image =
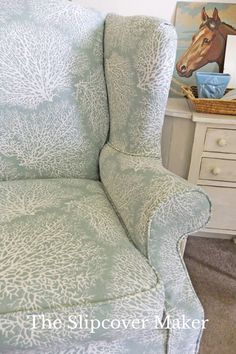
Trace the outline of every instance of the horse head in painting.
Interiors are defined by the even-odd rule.
[[[227,36],[229,34],[236,35],[236,29],[229,25],[221,21],[219,14],[217,9],[215,8],[211,18],[207,14],[204,6],[201,12],[201,16],[202,22],[199,28],[198,32],[193,35],[191,44],[184,54],[181,57],[178,61],[176,65],[176,69],[179,76],[184,77],[190,77],[194,71],[199,69],[209,63],[216,62],[219,67],[219,71],[223,71],[224,60]]]

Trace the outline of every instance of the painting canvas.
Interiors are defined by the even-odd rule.
[[[229,87],[234,88],[236,88],[236,36],[231,36],[230,34],[227,38],[226,52],[224,66],[224,72],[229,74],[231,75],[231,79],[229,85]]]
[[[196,85],[195,74],[197,70],[204,71],[219,72],[223,72],[226,44],[228,35],[236,35],[236,4],[228,3],[188,2],[178,2],[177,6],[175,24],[178,35],[178,42],[176,64],[170,92],[171,97],[182,97],[181,85]]]

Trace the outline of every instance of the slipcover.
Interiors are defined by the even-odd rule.
[[[8,181],[0,183],[0,225],[1,263],[0,344],[1,352],[11,353],[15,350],[56,353],[69,345],[107,339],[115,341],[124,336],[132,337],[135,331],[129,328],[129,321],[136,319],[147,319],[145,329],[157,330],[155,317],[162,318],[164,305],[164,293],[163,286],[145,257],[141,255],[128,239],[126,233],[105,194],[101,182],[82,179],[67,179],[52,179]],[[99,320],[102,326],[93,331],[91,327],[85,328],[85,323],[80,322],[80,318]],[[61,328],[41,328],[46,320],[61,321]],[[119,328],[113,330],[111,320],[118,322],[127,321]],[[104,329],[101,322],[105,319],[109,320]],[[142,332],[141,322],[136,330]]]
[[[190,233],[199,229],[208,222],[210,214],[210,201],[202,190],[166,170],[161,163],[161,132],[175,58],[176,36],[174,27],[164,20],[145,16],[121,16],[114,14],[105,15],[67,0],[1,0],[0,7],[0,354],[7,354],[182,354],[197,354],[202,333],[204,316],[202,307],[193,288],[180,252],[180,241]],[[184,322],[196,324],[188,327]]]

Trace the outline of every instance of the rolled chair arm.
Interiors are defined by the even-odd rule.
[[[180,241],[190,233],[198,230],[206,224],[210,216],[211,204],[206,194],[200,189],[181,178],[166,170],[161,164],[160,160],[153,158],[134,156],[120,152],[108,145],[103,148],[100,158],[100,174],[105,189],[132,241],[136,246],[148,259],[150,263],[156,270],[160,278],[164,282],[166,301],[166,307],[167,313],[173,320],[177,318],[181,321],[184,317],[201,322],[203,318],[203,309],[194,291],[180,252]],[[196,345],[201,337],[202,326],[197,329],[193,328],[187,331],[179,329],[172,329],[169,341],[169,353],[193,353],[197,351]]]

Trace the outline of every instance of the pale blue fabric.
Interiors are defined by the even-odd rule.
[[[12,1],[2,0],[0,6],[0,136],[0,180],[31,178],[77,177],[98,179],[98,155],[107,138],[109,122],[107,100],[103,66],[103,42],[104,18],[98,12],[86,9],[65,0],[20,0]]]
[[[169,172],[163,167],[158,159],[140,156],[133,156],[118,151],[108,145],[103,150],[100,158],[101,178],[110,199],[125,225],[130,238],[141,252],[147,257],[150,263],[156,270],[160,278],[164,283],[167,315],[174,321],[179,320],[181,324],[184,315],[187,319],[203,321],[204,316],[202,307],[194,291],[180,252],[180,242],[183,238],[204,226],[209,219],[210,211],[210,203],[208,198],[202,190]],[[168,344],[168,353],[183,353],[187,354],[197,352],[202,332],[202,327],[196,329],[174,330],[170,332]]]
[[[171,321],[184,315],[192,319],[203,319],[203,311],[192,286],[179,251],[179,240],[207,223],[211,204],[201,190],[165,170],[161,164],[160,140],[166,102],[175,58],[176,36],[174,28],[163,20],[142,16],[127,17],[108,15],[106,19],[98,13],[65,0],[1,0],[0,10],[0,354],[165,354],[193,354],[197,352],[202,330],[171,330],[160,327],[163,316],[170,315]],[[127,323],[119,328],[99,328],[91,333],[90,328],[72,330],[67,326],[70,315],[101,321],[108,319]],[[28,315],[45,315],[45,317],[62,323],[62,327],[44,328],[38,326],[34,329]],[[144,327],[133,328],[131,324],[134,319],[141,321],[148,320]]]

